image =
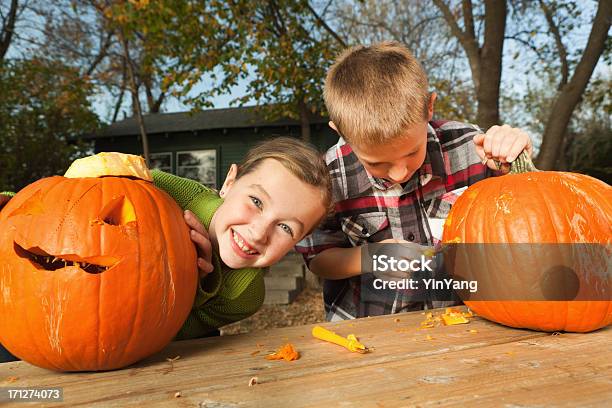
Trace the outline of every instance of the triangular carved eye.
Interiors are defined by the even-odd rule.
[[[21,215],[38,215],[44,213],[44,209],[42,199],[42,193],[40,189],[39,189],[28,199],[18,208],[12,212],[9,216],[10,217]]]
[[[119,226],[120,225],[125,225],[131,222],[135,222],[136,220],[135,210],[131,202],[124,196],[120,196],[115,198],[102,209],[100,216],[100,220],[107,224]]]

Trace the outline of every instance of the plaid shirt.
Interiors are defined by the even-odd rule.
[[[321,226],[297,245],[296,250],[302,253],[307,263],[320,252],[330,248],[342,247],[347,248],[391,238],[400,239],[428,245],[435,244],[441,237],[442,225],[452,205],[458,196],[467,186],[492,175],[476,153],[472,140],[475,135],[482,132],[477,126],[451,121],[434,121],[429,123],[427,139],[427,154],[423,164],[410,180],[402,185],[375,178],[368,173],[350,147],[342,138],[326,152],[326,161],[332,180],[335,211]],[[452,305],[460,301],[413,301],[404,290],[382,290],[367,294],[361,293],[368,286],[363,283],[372,278],[370,273],[339,280],[324,280],[324,301],[328,320],[340,320]]]

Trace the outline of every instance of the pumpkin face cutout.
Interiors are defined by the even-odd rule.
[[[599,248],[608,248],[612,241],[612,188],[604,182],[585,175],[559,172],[531,171],[486,179],[471,186],[460,196],[453,206],[444,226],[443,242],[495,244],[601,244]],[[482,317],[512,327],[549,331],[588,332],[612,324],[612,278],[610,274],[609,261],[596,263],[574,271],[556,271],[559,278],[564,279],[563,287],[567,292],[598,293],[595,297],[584,296],[579,300],[543,300],[537,301],[511,300],[503,296],[503,288],[512,285],[513,281],[523,282],[526,292],[530,285],[538,285],[540,289],[551,283],[538,278],[540,271],[536,268],[489,268],[483,270],[490,274],[490,292],[497,292],[497,300],[475,301],[465,300],[465,304]],[[476,260],[472,264],[483,263],[492,264],[491,260]],[[532,254],[535,262],[540,254]],[[527,262],[516,262],[523,266]]]
[[[196,253],[180,209],[170,197],[147,181],[114,176],[109,177],[68,178],[57,176],[37,181],[19,192],[0,212],[0,320],[0,343],[19,358],[41,367],[64,371],[107,370],[127,366],[160,350],[176,335],[192,307],[197,281]]]

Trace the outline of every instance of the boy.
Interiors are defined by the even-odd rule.
[[[499,173],[507,173],[510,163],[525,149],[531,155],[531,141],[525,132],[506,126],[493,126],[485,135],[477,126],[456,122],[432,121],[436,93],[429,93],[427,78],[421,66],[406,48],[395,42],[385,42],[367,47],[359,46],[346,50],[329,70],[325,83],[324,98],[331,118],[330,126],[340,134],[339,142],[327,151],[326,160],[332,180],[335,214],[296,247],[303,254],[312,272],[324,278],[324,299],[328,321],[446,306],[457,302],[428,300],[414,302],[409,292],[400,290],[361,293],[371,286],[371,274],[362,274],[360,247],[368,243],[413,243],[433,246],[441,235],[442,224],[458,194],[466,187],[493,174],[492,170],[498,170],[495,161],[501,162]]]

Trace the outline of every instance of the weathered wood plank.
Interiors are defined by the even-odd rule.
[[[267,377],[253,389],[244,386],[232,389],[231,397],[221,390],[208,393],[208,400],[235,403],[251,400],[266,407],[283,407],[338,406],[339,402],[348,407],[385,406],[389,407],[438,405],[445,406],[582,406],[604,406],[612,402],[612,354],[610,350],[610,330],[585,335],[569,334],[533,338],[516,342],[496,344],[481,348],[473,348],[441,354],[423,355],[409,359],[347,369],[340,372],[328,372],[267,382]],[[305,398],[295,401],[296,395]]]
[[[72,406],[131,406],[143,404],[170,404],[194,406],[207,401],[209,406],[239,406],[294,407],[327,405],[364,406],[409,406],[430,404],[453,405],[475,402],[482,404],[534,404],[554,397],[557,405],[568,405],[564,400],[596,405],[612,398],[612,376],[610,342],[612,335],[610,328],[586,335],[568,334],[557,336],[531,331],[510,329],[476,318],[470,324],[419,330],[423,315],[419,312],[325,324],[342,336],[353,332],[367,345],[376,349],[367,355],[351,353],[337,346],[319,341],[310,336],[311,326],[292,327],[236,336],[229,336],[173,343],[157,355],[134,366],[112,372],[96,373],[56,373],[34,367],[22,362],[3,364],[0,368],[0,386],[20,386],[64,386],[64,404]],[[290,363],[264,360],[264,355],[290,340],[301,353],[301,359]],[[259,384],[248,388],[249,378],[257,376]],[[165,360],[177,356],[181,358],[171,363]],[[181,398],[175,398],[176,391],[181,393]]]

